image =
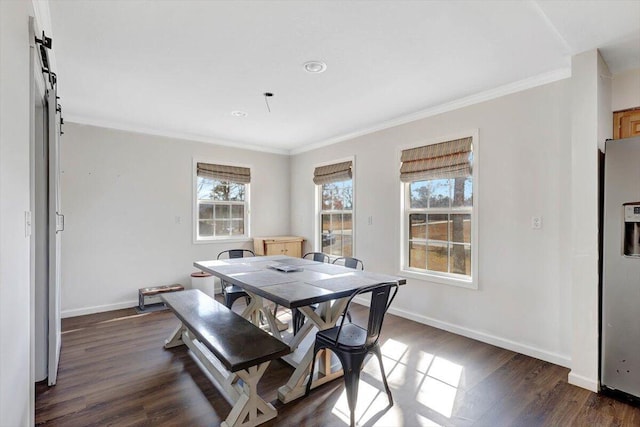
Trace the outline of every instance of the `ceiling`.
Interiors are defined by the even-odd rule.
[[[640,67],[640,1],[327,1],[49,0],[56,66],[65,119],[69,121],[285,153],[298,152],[379,129],[431,111],[505,87],[548,81],[568,76],[572,55],[598,47],[613,74]],[[328,66],[323,74],[309,74],[302,65],[309,60],[323,60]],[[263,93],[273,92],[268,111]],[[248,113],[244,118],[230,115],[236,109]]]

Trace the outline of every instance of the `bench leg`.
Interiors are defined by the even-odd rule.
[[[251,427],[256,426],[276,417],[278,412],[271,404],[263,400],[258,394],[256,386],[269,365],[269,361],[249,368],[232,373],[228,372],[203,344],[193,337],[188,330],[181,335],[184,342],[223,391],[223,395],[232,405],[231,411],[226,419],[220,426],[225,427]],[[238,382],[238,378],[242,380],[242,385]]]
[[[277,416],[277,411],[271,404],[263,400],[257,393],[257,384],[264,373],[270,362],[265,362],[261,364],[245,370],[237,371],[236,373],[244,383],[243,393],[233,407],[228,417],[221,425],[223,427],[241,426],[246,427],[259,425]]]
[[[201,342],[194,338],[188,330],[182,334],[182,339],[186,345],[201,364],[204,369],[210,374],[214,381],[223,392],[223,395],[232,406],[240,399],[243,392],[243,388],[238,382],[238,374],[229,372],[222,364]]]

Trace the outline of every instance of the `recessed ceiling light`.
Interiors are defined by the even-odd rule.
[[[235,117],[246,117],[248,114],[246,112],[237,110],[231,112],[231,115]]]
[[[321,73],[325,71],[327,67],[327,66],[324,62],[318,61],[309,61],[304,64],[304,66],[305,70],[310,73]]]

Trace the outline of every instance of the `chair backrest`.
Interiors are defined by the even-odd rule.
[[[354,269],[357,269],[364,270],[364,266],[362,261],[356,258],[350,257],[339,257],[339,258],[334,259],[333,264],[342,264],[346,267]]]
[[[369,347],[377,342],[379,338],[384,318],[387,311],[398,291],[398,284],[395,282],[387,282],[359,289],[351,295],[345,308],[340,326],[335,338],[337,343],[341,331],[348,311],[353,299],[361,294],[371,293],[371,299],[369,309],[369,315],[367,325],[367,337],[365,343],[365,347]]]
[[[224,255],[226,254],[228,258],[241,258],[251,256],[255,256],[255,253],[253,251],[246,249],[230,249],[232,250],[227,250],[223,251],[218,254],[217,259],[219,259]]]
[[[329,256],[321,252],[310,252],[305,254],[302,258],[306,258],[310,256],[312,256],[313,261],[319,262],[328,263],[330,260]]]

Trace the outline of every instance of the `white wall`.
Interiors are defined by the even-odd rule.
[[[617,111],[631,108],[640,107],[640,69],[631,69],[618,74],[614,75],[612,79],[612,111]]]
[[[0,1],[0,203],[0,426],[20,426],[33,425],[33,386],[31,380],[30,267],[29,260],[30,240],[25,235],[25,211],[30,210],[29,121],[29,38],[28,25],[29,1]]]
[[[400,291],[394,305],[396,312],[406,317],[492,343],[566,366],[570,364],[571,347],[570,230],[571,153],[570,114],[571,103],[570,78],[458,110],[413,122],[294,156],[291,167],[292,195],[291,203],[292,233],[314,239],[314,186],[311,180],[314,164],[354,154],[356,165],[356,256],[377,271],[396,274],[399,268],[400,203],[399,148],[468,130],[479,129],[480,182],[478,187],[479,249],[479,290],[472,290],[411,279]],[[531,216],[543,216],[543,228],[538,231],[531,228]],[[373,225],[367,225],[367,216],[373,216]]]
[[[289,156],[244,150],[216,145],[127,132],[70,123],[65,125],[61,146],[61,171],[62,207],[65,218],[65,230],[63,234],[62,281],[62,303],[63,317],[136,305],[138,287],[177,283],[190,286],[190,273],[196,271],[192,265],[193,261],[215,258],[221,250],[242,246],[252,248],[251,241],[221,244],[194,244],[192,239],[193,187],[193,158],[213,162],[247,165],[251,167],[251,235],[285,235],[289,233]]]
[[[613,125],[612,98],[612,76],[606,63],[597,50],[597,96],[597,136],[598,148],[604,153],[605,141],[613,137]]]
[[[598,302],[599,295],[598,280],[598,148],[603,145],[606,138],[611,136],[611,91],[608,77],[609,71],[596,49],[573,57],[571,85],[572,94],[571,139],[572,158],[571,169],[571,193],[572,215],[571,243],[572,323],[572,362],[569,382],[594,391],[598,390],[598,343],[599,338],[598,321],[599,317]]]

